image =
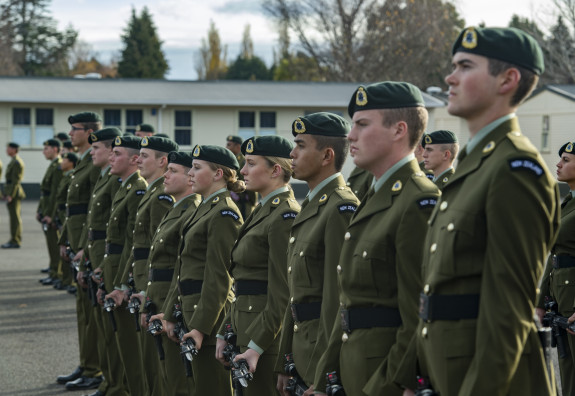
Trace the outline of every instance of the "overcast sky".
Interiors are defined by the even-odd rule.
[[[269,67],[273,60],[273,48],[277,46],[277,33],[269,18],[263,14],[260,0],[80,0],[52,0],[51,10],[53,16],[59,23],[60,29],[71,23],[80,33],[80,39],[91,44],[103,59],[107,60],[114,54],[119,54],[122,47],[120,37],[129,20],[133,6],[140,12],[144,5],[148,7],[152,15],[171,68],[166,78],[182,80],[197,79],[194,68],[195,54],[201,44],[201,40],[207,36],[210,20],[214,21],[222,41],[228,48],[228,61],[233,60],[238,56],[244,27],[250,23],[255,53],[266,61]],[[547,21],[551,20],[550,0],[456,0],[456,6],[468,25],[475,25],[483,21],[489,26],[506,26],[513,14]]]

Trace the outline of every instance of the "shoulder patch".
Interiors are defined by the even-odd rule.
[[[164,194],[162,194],[158,196],[158,200],[162,201],[163,200],[167,201],[171,203],[175,202],[173,200],[173,199],[170,195]]]
[[[354,213],[357,209],[357,205],[349,203],[344,204],[338,205],[338,211],[341,213],[349,212]]]
[[[237,221],[239,221],[240,217],[237,213],[232,210],[228,209],[227,209],[220,211],[221,216],[224,217],[226,216],[234,218]]]
[[[437,198],[433,197],[428,197],[430,198],[424,198],[417,201],[417,203],[420,209],[431,208],[435,207],[437,203]]]
[[[141,190],[136,190],[136,195],[145,195],[146,191],[145,189],[139,189]]]
[[[426,179],[433,180],[434,176],[433,174],[426,174],[424,175],[428,178]]]
[[[535,160],[528,158],[518,158],[509,160],[509,166],[512,171],[521,170],[526,170],[531,173],[538,177],[540,177],[544,172],[542,166]]]
[[[291,212],[286,212],[282,214],[282,218],[285,220],[290,219],[295,219],[297,215],[297,212],[289,211]]]

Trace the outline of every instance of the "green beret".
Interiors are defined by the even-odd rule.
[[[458,143],[458,140],[456,136],[453,132],[446,130],[439,130],[433,132],[429,134],[425,134],[422,141],[422,145],[424,148],[426,144],[445,144]]]
[[[74,163],[74,165],[76,165],[79,159],[78,155],[74,153],[70,152],[62,154],[62,158],[65,158]]]
[[[62,143],[60,140],[51,138],[53,139],[51,139],[46,140],[43,144],[44,146],[48,146],[60,148],[62,147]]]
[[[92,112],[83,112],[75,114],[69,116],[68,119],[69,124],[81,123],[98,122],[102,122],[102,119],[100,115],[96,113]]]
[[[425,105],[421,91],[415,86],[406,82],[385,81],[365,86],[360,86],[354,93],[348,105],[348,113],[351,118],[355,112],[363,110],[382,109],[389,109],[415,107],[424,107]]]
[[[191,168],[193,164],[193,156],[192,151],[173,151],[169,153],[168,158],[168,162],[171,163],[179,164],[186,167]]]
[[[243,139],[240,136],[236,135],[228,135],[226,139],[226,141],[235,142],[233,143],[241,144],[243,143]]]
[[[10,142],[6,145],[9,147],[17,149],[21,146],[18,143],[14,142]]]
[[[560,148],[558,153],[560,157],[561,157],[564,152],[571,154],[575,154],[575,142],[567,142]]]
[[[293,144],[287,139],[283,137],[275,135],[269,135],[265,136],[260,136],[251,138],[247,140],[242,144],[241,149],[242,154],[278,157],[286,158],[290,158],[290,153],[293,148]]]
[[[59,132],[55,137],[60,140],[62,141],[66,141],[69,140],[69,136],[68,134],[64,132]]]
[[[88,140],[90,144],[99,141],[103,141],[112,140],[119,136],[122,136],[122,132],[118,128],[114,127],[104,128],[90,134]]]
[[[179,150],[179,145],[170,139],[154,136],[149,137],[143,137],[140,143],[140,148],[146,148],[158,151],[167,153]]]
[[[140,131],[145,132],[154,133],[155,131],[154,127],[152,125],[148,124],[141,124],[136,127],[136,132]]]
[[[459,52],[466,52],[491,58],[510,63],[530,70],[539,75],[544,72],[544,62],[542,50],[536,40],[530,35],[521,30],[514,28],[491,28],[469,27],[462,31],[452,47],[452,54]]]
[[[351,128],[349,122],[342,117],[333,113],[323,112],[317,112],[302,117],[298,117],[292,124],[292,133],[294,137],[300,134],[305,134],[338,137],[346,137]]]
[[[117,136],[114,141],[113,143],[113,147],[122,147],[135,149],[139,150],[141,138],[136,136],[127,136],[123,135],[125,136]]]
[[[71,141],[69,140],[63,142],[63,147],[69,149],[71,149],[72,150],[74,146],[73,145]]]
[[[237,160],[235,155],[228,149],[223,147],[210,145],[196,145],[193,150],[193,158],[206,161],[225,166],[234,170],[239,170],[239,164]]]

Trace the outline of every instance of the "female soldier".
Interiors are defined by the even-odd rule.
[[[236,298],[219,331],[216,350],[216,358],[226,365],[222,352],[226,344],[222,336],[225,331],[225,325],[229,323],[237,335],[237,344],[243,353],[235,359],[246,359],[251,373],[258,371],[254,378],[243,391],[243,395],[270,395],[277,394],[275,387],[277,380],[273,374],[273,370],[278,351],[279,334],[283,317],[288,304],[287,267],[287,247],[291,225],[300,208],[289,185],[289,181],[292,175],[290,153],[292,145],[287,139],[277,136],[262,136],[249,139],[243,143],[241,149],[247,160],[241,171],[248,190],[260,193],[261,198],[260,202],[241,229],[237,240],[232,250],[232,272]]]
[[[572,198],[575,191],[575,142],[568,142],[561,147],[559,151],[560,160],[557,164],[557,180],[568,184],[570,191],[561,206],[561,223],[557,239],[552,249],[542,281],[539,298],[536,310],[540,320],[546,311],[543,309],[546,301],[553,301],[557,303],[558,313],[566,317],[574,315],[575,286],[575,202]],[[566,334],[564,338],[567,356],[559,360],[560,371],[563,395],[575,395],[575,367],[574,363],[575,353],[575,337]]]
[[[173,304],[179,301],[188,332],[184,338],[192,338],[199,353],[192,361],[193,389],[192,395],[231,395],[231,375],[214,358],[217,331],[229,307],[231,286],[231,279],[228,273],[230,253],[243,220],[237,207],[231,198],[229,191],[240,192],[245,190],[244,182],[237,179],[238,163],[232,152],[222,147],[212,146],[196,146],[193,151],[193,162],[189,174],[193,192],[202,195],[203,200],[189,220],[185,221],[181,230],[181,238],[173,288],[164,305],[164,320],[175,322]],[[173,326],[168,325],[168,333],[173,336]]]

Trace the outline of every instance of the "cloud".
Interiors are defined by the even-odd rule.
[[[236,14],[240,13],[253,14],[263,14],[262,4],[260,0],[231,0],[226,2],[220,6],[215,6],[214,10],[219,13]]]

